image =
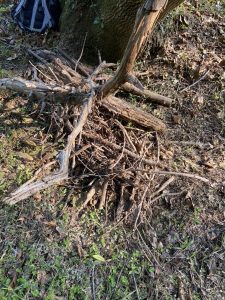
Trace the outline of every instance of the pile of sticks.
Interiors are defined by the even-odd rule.
[[[45,50],[29,50],[27,51],[39,61],[37,65],[32,64],[32,71],[27,79],[19,78],[6,78],[0,80],[0,88],[12,90],[40,100],[44,108],[44,102],[57,103],[63,107],[63,113],[58,122],[65,132],[69,132],[65,148],[58,153],[56,160],[41,169],[58,164],[59,168],[46,177],[39,179],[40,170],[38,170],[33,178],[3,200],[12,205],[31,196],[40,191],[68,180],[72,180],[77,189],[80,196],[78,200],[79,205],[78,214],[82,211],[91,203],[102,209],[107,203],[106,199],[116,199],[118,206],[118,211],[124,211],[131,207],[136,207],[140,211],[145,202],[153,203],[156,196],[160,198],[165,188],[174,180],[174,176],[162,184],[162,188],[158,188],[152,195],[155,185],[155,174],[166,175],[172,174],[162,169],[159,152],[158,134],[165,132],[166,126],[161,120],[146,112],[117,97],[117,93],[121,91],[135,94],[160,105],[171,106],[172,99],[149,91],[144,88],[135,75],[133,69],[136,58],[144,42],[151,32],[164,3],[156,6],[143,6],[137,15],[135,26],[123,58],[118,68],[114,72],[115,65],[104,62],[100,62],[98,67],[94,69],[86,66],[70,57],[62,50],[53,51]],[[190,174],[175,173],[171,175],[186,176],[208,182],[205,178]],[[131,123],[139,125],[136,127],[127,125]]]

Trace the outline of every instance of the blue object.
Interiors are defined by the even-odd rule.
[[[21,29],[32,32],[43,33],[49,28],[57,29],[59,21],[60,13],[60,7],[59,0],[20,0],[18,4],[13,8],[12,13],[12,17]]]

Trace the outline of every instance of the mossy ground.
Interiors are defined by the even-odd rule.
[[[149,62],[149,56],[137,66],[141,72],[145,71],[149,74],[143,77],[143,82],[154,90],[177,99],[176,104],[171,109],[152,106],[137,98],[131,100],[164,119],[169,129],[166,137],[160,137],[161,156],[170,158],[169,168],[173,170],[198,173],[212,180],[217,185],[209,186],[190,180],[177,180],[169,196],[162,197],[147,214],[148,218],[135,231],[132,225],[113,221],[108,212],[114,213],[114,203],[109,203],[108,208],[100,211],[92,208],[83,215],[79,221],[74,219],[77,195],[72,184],[50,189],[12,207],[0,203],[0,300],[33,299],[57,300],[90,299],[182,299],[224,299],[225,295],[224,257],[225,243],[224,209],[225,189],[225,152],[224,85],[225,76],[223,51],[225,39],[224,32],[224,4],[219,1],[199,1],[198,8],[188,3],[178,8],[164,24],[165,30],[169,30],[172,23],[176,25],[167,37],[163,55]],[[43,114],[37,117],[38,104],[16,94],[1,91],[0,98],[0,198],[32,177],[35,171],[53,158],[63,141],[55,141],[53,136],[48,131],[50,125]],[[34,35],[28,36],[16,31],[7,18],[8,5],[0,5],[0,21],[6,32],[0,31],[1,42],[0,49],[0,78],[23,74],[27,68],[31,59],[24,50],[24,45],[39,43]],[[181,92],[185,88],[203,76],[208,69],[208,76],[193,87]]]

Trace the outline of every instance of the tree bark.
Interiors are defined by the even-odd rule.
[[[61,0],[62,6],[62,12],[60,26],[62,40],[62,44],[74,52],[74,54],[78,57],[84,44],[84,59],[87,60],[92,61],[98,57],[98,51],[100,51],[103,60],[114,61],[121,59],[134,25],[137,11],[144,2],[143,0],[89,0],[76,1],[74,0]],[[185,0],[168,0],[167,4],[156,21],[156,23],[159,21],[173,9]]]

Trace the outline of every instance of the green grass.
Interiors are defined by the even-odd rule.
[[[112,245],[106,245],[103,241],[103,236],[99,236],[88,248],[83,258],[80,258],[74,248],[74,245],[67,237],[60,239],[60,242],[49,242],[31,244],[23,239],[16,243],[12,240],[5,249],[0,261],[1,265],[0,280],[0,299],[7,299],[37,299],[39,298],[53,300],[57,297],[66,297],[66,299],[91,299],[91,289],[95,280],[95,291],[97,299],[104,299],[106,294],[113,299],[134,299],[130,296],[136,293],[133,282],[135,277],[138,282],[142,282],[142,287],[139,292],[142,299],[146,298],[148,284],[146,274],[154,274],[154,269],[145,259],[142,253],[137,250],[129,251],[120,246]],[[119,240],[123,242],[124,239],[123,232],[112,232],[111,239],[118,240],[118,233],[121,235]],[[110,250],[106,251],[105,246],[110,246]],[[12,230],[11,234],[16,234]],[[104,255],[104,261],[101,259]],[[100,226],[101,231],[103,226]]]
[[[4,14],[10,12],[11,6],[11,5],[0,4],[0,14]]]

